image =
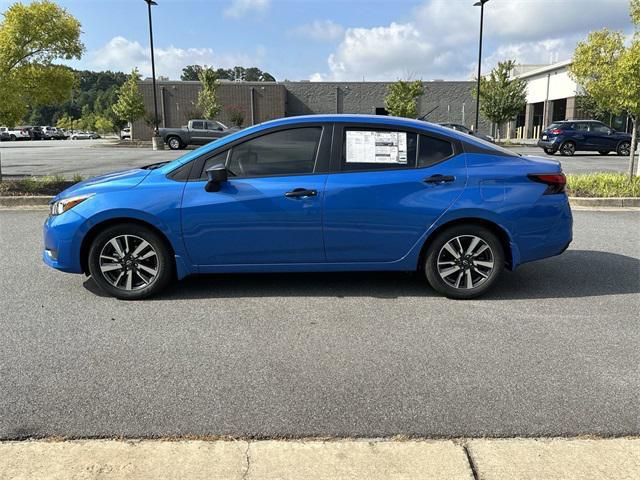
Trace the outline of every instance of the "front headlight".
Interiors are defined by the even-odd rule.
[[[58,200],[50,205],[50,215],[59,215],[69,210],[94,195],[93,192],[89,194],[81,195]]]

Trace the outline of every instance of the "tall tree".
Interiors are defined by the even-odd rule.
[[[58,104],[68,99],[76,79],[74,73],[70,68],[52,63],[57,60],[80,59],[85,47],[80,40],[81,27],[79,21],[62,8],[48,0],[39,0],[29,4],[15,3],[7,9],[0,25],[0,123],[13,125],[21,120],[27,113],[29,106]]]
[[[570,74],[600,108],[618,114],[626,112],[632,120],[632,137],[629,161],[629,176],[640,175],[640,162],[636,165],[635,161],[638,127],[640,116],[640,1],[632,0],[630,4],[630,14],[635,26],[634,35],[630,43],[626,46],[624,33],[605,29],[590,33],[586,41],[578,44],[574,53],[573,62],[570,68]]]
[[[219,112],[221,108],[217,100],[216,92],[219,85],[218,77],[216,73],[212,68],[206,66],[199,72],[199,79],[202,84],[202,88],[198,95],[197,106],[202,113],[203,119],[213,119]]]
[[[199,81],[199,74],[203,67],[199,65],[189,65],[184,67],[182,71],[181,78],[182,81]]]
[[[127,80],[118,90],[118,101],[113,105],[112,109],[118,119],[124,122],[129,122],[132,124],[136,120],[144,116],[145,112],[143,97],[138,85],[141,77],[139,72],[135,67]],[[133,139],[133,131],[131,137]]]
[[[404,81],[400,80],[390,85],[388,89],[388,93],[385,99],[385,106],[390,115],[400,117],[417,118],[417,98],[424,94],[423,84],[420,80],[412,81]]]
[[[505,122],[514,119],[526,104],[526,83],[523,79],[515,78],[511,78],[511,73],[516,65],[514,60],[507,60],[509,61],[500,62],[487,76],[481,77],[480,86],[480,110],[483,115],[497,126],[497,137],[499,138],[501,125]],[[474,96],[477,96],[477,92],[474,88]],[[479,126],[475,126],[476,130]]]

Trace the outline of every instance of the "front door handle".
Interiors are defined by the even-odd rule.
[[[313,196],[317,196],[317,192],[316,190],[312,190],[301,188],[297,188],[293,190],[285,193],[285,197],[290,198],[305,198]]]
[[[423,180],[425,182],[423,183],[432,184],[436,184],[451,183],[455,181],[455,177],[453,176],[447,175],[435,174]]]

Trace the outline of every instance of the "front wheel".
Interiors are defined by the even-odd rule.
[[[617,149],[617,154],[621,156],[629,156],[630,154],[630,149],[631,145],[629,141],[625,141],[620,143]]]
[[[108,228],[99,233],[93,241],[89,251],[88,263],[91,276],[101,289],[110,295],[120,299],[135,300],[144,298],[157,293],[167,286],[173,276],[173,263],[168,249],[164,242],[156,233],[145,227],[136,225],[117,225]]]
[[[473,225],[460,225],[446,230],[439,234],[428,248],[425,260],[425,271],[428,282],[435,290],[450,298],[457,299],[469,299],[477,297],[483,294],[493,286],[504,267],[504,252],[500,241],[492,231],[484,227]]]

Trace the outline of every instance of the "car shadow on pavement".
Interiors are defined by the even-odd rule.
[[[439,296],[428,285],[422,274],[394,272],[341,272],[333,273],[219,274],[194,276],[175,283],[162,293],[150,300],[196,299],[205,298],[284,297],[365,297],[389,299],[420,296],[427,297]],[[634,293],[640,293],[640,259],[607,252],[584,250],[569,250],[559,256],[523,265],[514,272],[505,272],[495,287],[481,299],[489,300],[584,297]],[[85,288],[98,295],[105,296],[90,278],[84,282]]]

